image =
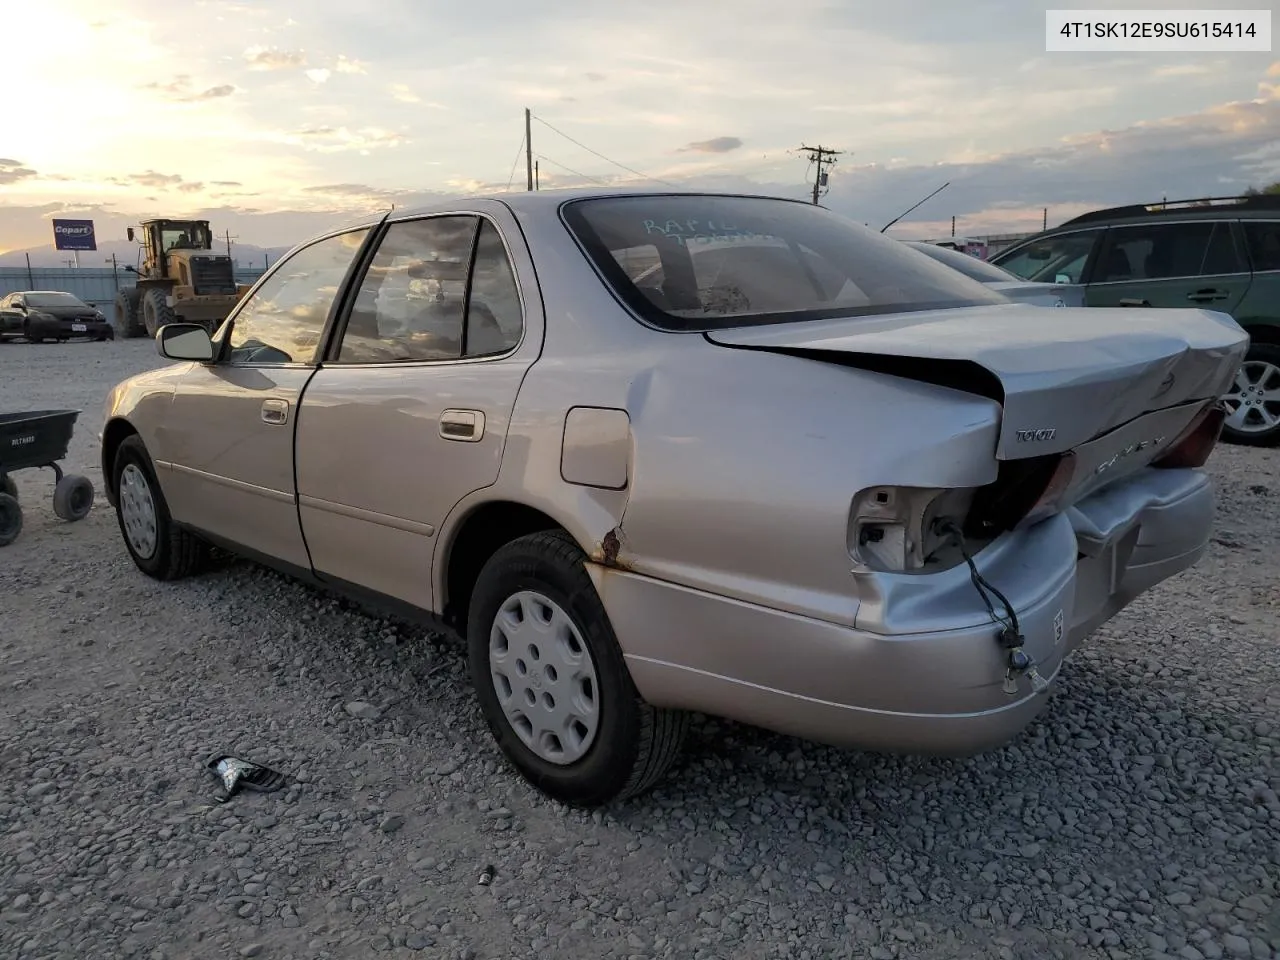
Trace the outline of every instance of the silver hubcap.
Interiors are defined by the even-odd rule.
[[[1280,367],[1265,361],[1246,361],[1240,368],[1231,391],[1224,399],[1229,413],[1225,425],[1238,433],[1258,433],[1280,426]]]
[[[492,680],[501,706],[512,729],[529,749],[544,761],[559,765],[568,765],[580,759],[592,745],[599,725],[599,686],[589,650],[568,614],[559,606],[538,592],[522,591],[510,596],[500,607],[490,632],[489,657]]]
[[[139,467],[134,464],[127,464],[121,472],[119,498],[119,508],[128,541],[136,554],[143,559],[151,559],[156,549],[157,541],[156,512],[154,502],[147,478]]]

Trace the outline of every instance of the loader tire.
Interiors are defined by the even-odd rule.
[[[117,336],[121,338],[135,338],[145,335],[146,329],[141,317],[139,308],[141,292],[135,289],[126,289],[118,292],[115,301],[114,325]]]
[[[142,316],[146,334],[154,339],[160,327],[174,322],[175,318],[172,308],[167,304],[168,290],[161,288],[152,288],[146,291],[142,299]]]

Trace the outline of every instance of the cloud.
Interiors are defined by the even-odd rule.
[[[305,71],[305,75],[314,82],[318,84],[324,84],[329,78],[332,72],[327,68],[313,68]]]
[[[594,82],[601,82],[608,78],[602,73],[591,71],[584,74],[584,75],[587,80]]]
[[[37,177],[37,171],[22,164],[18,161],[7,159],[0,159],[0,185],[15,183],[21,180]]]
[[[348,58],[340,54],[335,65],[336,72],[344,74],[363,74],[367,73],[366,65],[361,61]]]
[[[241,182],[237,181],[232,181],[214,180],[211,185],[219,187],[239,187],[244,185]]]
[[[306,55],[301,51],[290,51],[258,46],[244,50],[243,57],[251,70],[267,71],[287,69],[297,69],[306,66]]]
[[[730,152],[743,146],[743,139],[736,137],[722,136],[707,140],[692,142],[681,148],[681,152],[722,153]]]
[[[342,126],[323,125],[303,127],[294,134],[285,136],[284,140],[321,153],[331,153],[355,150],[365,152],[379,148],[394,147],[409,142],[409,137],[404,133],[377,127],[368,127],[353,129]]]
[[[185,182],[182,176],[175,174],[164,174],[149,170],[145,173],[128,175],[122,178],[117,178],[113,181],[120,184],[134,184],[154,189],[179,185]]]
[[[389,88],[393,98],[398,101],[408,103],[419,103],[421,98],[406,85],[398,83],[392,84]]]
[[[190,74],[177,74],[172,81],[165,83],[155,81],[143,85],[142,89],[156,91],[173,102],[188,103],[207,101],[227,97],[236,93],[238,88],[231,84],[221,84],[201,89],[193,89]]]

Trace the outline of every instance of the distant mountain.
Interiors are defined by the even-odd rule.
[[[113,253],[119,265],[140,263],[140,244],[126,240],[99,240],[97,251],[82,251],[78,253],[80,267],[109,267]],[[77,256],[70,251],[58,251],[51,245],[13,250],[0,254],[0,268],[26,267],[27,262],[26,255],[30,254],[30,262],[33,267],[62,267]],[[291,247],[273,247],[263,248],[255,245],[233,241],[231,254],[240,267],[263,267],[265,256],[273,264]],[[225,244],[215,243],[213,252],[223,254],[227,253]]]

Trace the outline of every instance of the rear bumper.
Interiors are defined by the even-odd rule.
[[[995,640],[995,631],[964,569],[921,577],[868,578],[858,581],[859,611],[854,627],[778,611],[594,564],[590,568],[640,694],[653,704],[719,715],[788,734],[842,746],[937,755],[968,755],[1006,742],[1023,730],[1046,705],[1047,695],[1033,693],[1024,678],[1013,696],[1002,691],[1006,663]],[[1098,626],[1154,584],[1194,564],[1205,551],[1211,529],[1213,498],[1210,481],[1200,472],[1148,470],[1034,527],[1007,535],[979,555],[983,575],[1008,596],[1018,614],[1027,650],[1046,679],[1055,678],[1066,656]]]

